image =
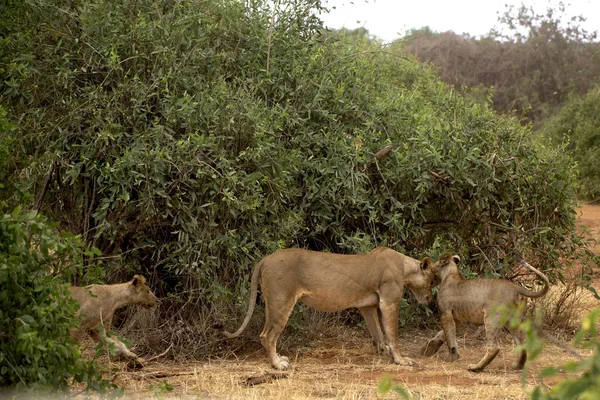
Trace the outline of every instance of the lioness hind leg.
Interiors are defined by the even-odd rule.
[[[295,301],[285,300],[280,307],[272,306],[265,297],[265,326],[260,336],[261,342],[266,351],[271,364],[275,369],[282,370],[286,370],[289,366],[289,361],[288,357],[278,355],[276,351],[276,345],[279,337],[286,325],[295,304]],[[273,303],[277,303],[275,300]]]
[[[527,352],[523,349],[518,353],[517,359],[513,365],[513,369],[522,370],[527,359]],[[520,346],[523,342],[523,336],[522,332],[517,329],[509,329],[509,333],[510,333],[516,346]]]
[[[383,333],[381,329],[377,312],[378,306],[370,306],[368,307],[363,307],[359,308],[359,310],[363,316],[364,319],[370,334],[372,338],[376,353],[383,354],[390,353],[390,348],[386,345]]]
[[[445,342],[445,335],[443,329],[437,333],[435,337],[429,340],[423,349],[422,354],[429,357],[434,355]]]
[[[482,359],[476,364],[472,364],[468,366],[468,370],[472,372],[480,372],[496,357],[500,350],[498,342],[499,335],[503,330],[497,326],[497,318],[491,318],[486,311],[484,318],[486,333],[487,346],[486,347],[486,353]]]

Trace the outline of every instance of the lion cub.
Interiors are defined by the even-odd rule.
[[[84,287],[72,286],[68,288],[73,299],[77,300],[80,305],[78,314],[81,319],[81,324],[78,328],[70,330],[69,335],[74,339],[79,341],[82,335],[86,332],[97,342],[101,336],[115,345],[119,355],[127,359],[139,368],[144,366],[142,360],[115,336],[107,337],[105,331],[110,329],[111,324],[114,313],[117,309],[129,305],[139,305],[149,309],[157,305],[157,299],[146,283],[145,277],[136,274],[131,281],[119,284],[105,285],[91,285]],[[98,327],[104,323],[105,330],[99,330]]]
[[[538,298],[544,296],[549,288],[549,282],[546,276],[523,260],[519,258],[520,263],[538,275],[544,281],[544,287],[538,292],[530,291],[507,280],[489,279],[480,279],[466,280],[459,271],[457,265],[460,261],[459,256],[447,253],[440,258],[437,273],[441,281],[437,299],[443,329],[432,339],[427,344],[423,351],[423,355],[430,356],[436,353],[442,344],[446,341],[452,361],[458,360],[459,356],[456,338],[456,328],[463,323],[485,324],[487,344],[487,351],[484,357],[476,364],[469,365],[468,370],[474,372],[480,372],[496,357],[499,351],[498,341],[500,332],[504,328],[490,312],[493,307],[500,305],[517,305],[521,300],[521,296],[532,298]],[[514,365],[514,369],[522,369],[527,357],[526,351],[522,350]],[[523,341],[522,334],[518,331],[507,327],[516,345],[520,345]]]
[[[265,325],[260,337],[272,366],[283,371],[289,367],[289,359],[276,353],[276,343],[287,322],[295,304],[299,301],[319,311],[333,312],[351,308],[358,308],[363,316],[377,350],[386,348],[377,310],[381,310],[383,327],[394,362],[401,365],[413,365],[413,361],[401,355],[398,340],[398,313],[405,285],[414,295],[419,303],[426,304],[432,296],[431,289],[435,276],[434,261],[427,257],[420,262],[386,247],[379,247],[367,254],[347,255],[319,252],[293,248],[278,251],[263,258],[256,266],[251,278],[251,290],[248,311],[240,328],[235,333],[223,332],[225,336],[231,338],[239,336],[249,323],[255,305],[259,280],[265,305]]]

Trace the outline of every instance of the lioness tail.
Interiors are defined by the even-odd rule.
[[[250,320],[254,310],[258,289],[258,280],[261,274],[263,263],[261,260],[256,266],[253,272],[251,279],[251,290],[248,308],[248,310],[244,320],[242,324],[236,332],[232,333],[225,331],[222,333],[228,338],[234,338],[240,335],[244,331],[248,324]]]
[[[531,298],[538,298],[544,296],[548,292],[550,283],[546,275],[541,272],[529,264],[524,260],[521,257],[517,256],[517,260],[523,265],[539,276],[544,282],[544,286],[541,290],[537,292],[529,290],[519,286],[519,293],[524,296]]]

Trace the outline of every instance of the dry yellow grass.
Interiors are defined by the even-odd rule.
[[[462,358],[454,363],[446,362],[447,352],[444,348],[434,358],[419,357],[418,350],[434,332],[414,331],[401,335],[404,352],[420,364],[416,367],[400,367],[391,363],[391,357],[374,355],[367,333],[349,328],[345,338],[330,338],[315,342],[293,354],[287,354],[293,362],[286,378],[248,387],[245,383],[248,378],[273,372],[263,351],[259,350],[228,359],[178,363],[174,362],[151,363],[142,371],[119,373],[114,381],[126,389],[126,398],[138,399],[156,396],[167,399],[175,398],[180,399],[241,399],[245,400],[274,399],[396,399],[400,397],[391,392],[384,396],[377,395],[377,385],[386,376],[390,376],[394,382],[408,389],[414,399],[518,399],[527,398],[527,392],[540,382],[536,375],[541,368],[574,360],[565,351],[546,343],[544,352],[533,364],[529,364],[525,387],[521,385],[522,374],[510,368],[514,355],[508,337],[503,344],[503,350],[484,372],[477,374],[466,371],[466,365],[479,359],[483,354],[485,345],[481,332],[475,329],[459,330],[463,336],[459,342]],[[171,392],[162,392],[158,389],[160,382],[167,382],[175,389]],[[552,384],[565,377],[560,376],[545,384]]]

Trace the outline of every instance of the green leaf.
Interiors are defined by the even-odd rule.
[[[21,205],[19,205],[15,207],[11,214],[12,217],[15,218],[19,216],[21,212]]]
[[[410,396],[407,390],[404,388],[398,385],[394,385],[393,389],[397,394],[406,399],[409,399],[410,397]]]
[[[385,394],[389,392],[391,390],[393,382],[391,377],[387,375],[383,377],[378,386],[377,391],[378,394]]]
[[[553,376],[559,373],[560,371],[558,368],[554,367],[546,367],[539,373],[539,377],[544,378]]]

